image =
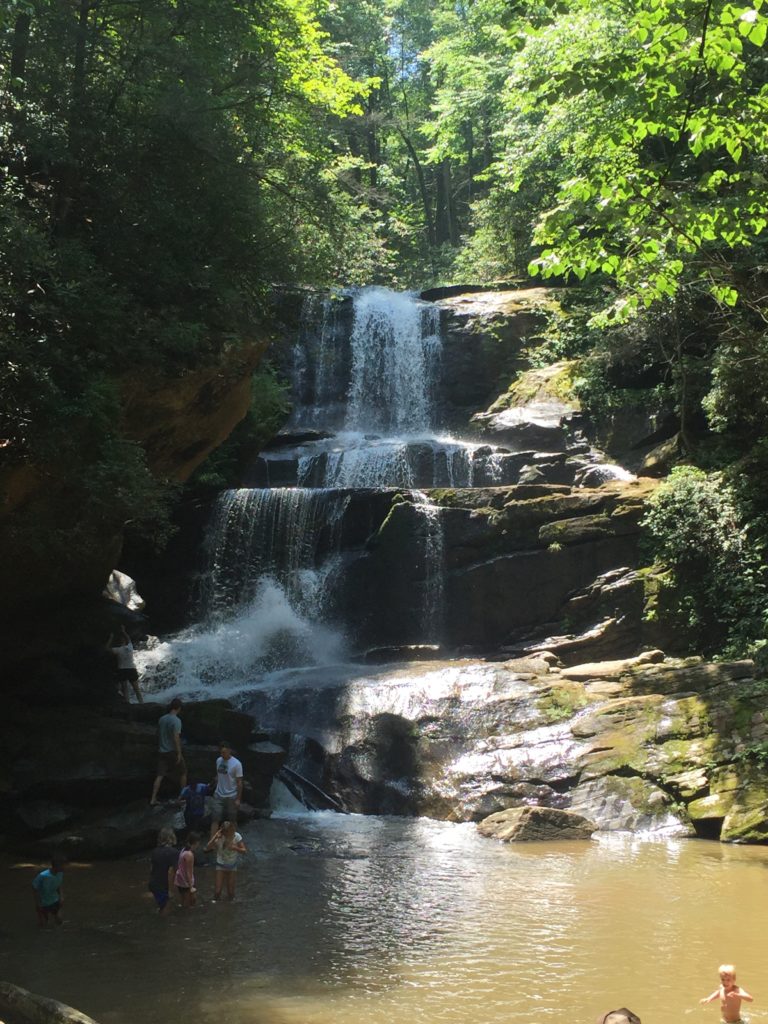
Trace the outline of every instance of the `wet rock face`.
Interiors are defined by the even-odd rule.
[[[60,848],[72,857],[114,857],[153,846],[159,827],[173,826],[180,807],[171,802],[163,809],[149,808],[148,802],[157,768],[157,720],[167,709],[165,705],[148,703],[101,711],[91,708],[32,708],[18,704],[5,707],[3,760],[0,764],[0,808],[10,843],[16,848],[48,856],[52,848]],[[244,766],[246,799],[257,809],[268,807],[270,784],[285,760],[285,752],[272,743],[250,743],[254,729],[254,719],[222,699],[186,704],[181,710],[183,749],[190,782],[209,782],[214,776],[219,739],[225,738],[235,746]],[[165,779],[160,791],[160,800],[172,801],[178,794],[178,779]]]
[[[466,661],[363,668],[343,680],[319,679],[313,688],[291,685],[280,691],[255,693],[250,707],[264,728],[281,736],[292,734],[294,750],[304,743],[308,754],[302,770],[351,811],[424,815],[456,821],[478,821],[509,808],[550,808],[579,814],[600,829],[702,836],[732,841],[763,842],[768,836],[768,774],[743,754],[765,736],[765,683],[755,679],[751,662],[706,664],[698,660],[660,660],[660,651],[650,651],[644,656],[561,669],[539,657],[497,663]]]
[[[532,288],[508,291],[468,293],[440,298],[437,302],[443,313],[444,344],[441,374],[441,399],[448,426],[464,427],[473,415],[490,404],[526,364],[521,350],[529,344],[544,327],[546,308],[554,302],[555,289]],[[531,447],[520,443],[519,448]]]
[[[630,596],[613,581],[597,584],[604,574],[629,571],[638,561],[639,524],[645,499],[653,483],[610,484],[594,490],[554,486],[431,490],[428,497],[438,506],[431,515],[431,528],[439,532],[440,548],[439,562],[431,567],[427,561],[429,524],[423,507],[413,498],[399,497],[355,563],[348,567],[344,582],[347,614],[362,645],[374,647],[449,640],[451,648],[493,649],[517,644],[533,631],[546,638],[558,623],[583,623],[586,629],[613,616],[622,626],[604,633],[595,647],[601,655],[634,653],[641,641],[642,582]],[[433,636],[425,637],[423,611],[430,586],[440,603],[440,625]],[[575,596],[591,588],[591,596]]]
[[[478,825],[478,831],[486,837],[509,842],[529,841],[582,840],[590,839],[597,828],[594,823],[581,815],[552,808],[530,807],[518,807],[495,813],[482,820]]]

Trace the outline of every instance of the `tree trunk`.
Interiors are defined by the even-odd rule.
[[[23,98],[26,70],[26,64],[31,24],[31,16],[28,12],[17,16],[14,26],[11,48],[10,73],[10,94],[19,101]]]
[[[86,91],[86,56],[89,16],[95,0],[80,0],[79,5],[74,47],[72,83],[67,130],[68,146],[67,162],[62,171],[59,190],[53,213],[52,228],[54,232],[66,231],[75,219],[76,198],[79,187],[83,147],[84,106]]]
[[[31,24],[31,14],[26,13],[18,15],[15,21],[11,45],[11,56],[9,70],[10,80],[7,97],[8,118],[11,128],[8,158],[10,172],[16,177],[23,177],[25,160],[24,143],[26,112],[24,100],[27,57]]]
[[[459,234],[454,201],[452,192],[451,168],[449,159],[445,158],[440,165],[437,180],[438,206],[438,216],[436,232],[438,244],[448,242],[452,245],[457,246],[459,242]]]
[[[436,245],[435,229],[430,199],[423,170],[416,151],[410,139],[402,129],[397,128],[413,161],[423,206],[428,243],[430,247]]]

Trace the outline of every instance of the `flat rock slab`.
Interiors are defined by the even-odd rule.
[[[616,679],[635,668],[662,662],[665,657],[664,652],[657,650],[643,652],[635,657],[606,661],[587,663],[564,668],[562,672],[563,677],[572,680],[589,680],[593,679],[610,680]]]
[[[578,814],[553,808],[537,807],[518,807],[494,813],[482,820],[478,825],[478,831],[484,836],[510,842],[515,841],[588,840],[598,828],[593,822]]]

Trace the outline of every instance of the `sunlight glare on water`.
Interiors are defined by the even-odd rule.
[[[648,1024],[718,1020],[716,1007],[699,1008],[698,999],[715,988],[717,964],[735,960],[742,982],[758,999],[751,1017],[762,1019],[766,947],[764,929],[767,852],[760,848],[729,847],[697,840],[650,841],[628,836],[603,836],[594,842],[505,845],[480,838],[472,824],[326,814],[283,815],[242,829],[249,851],[240,872],[235,904],[211,904],[212,873],[203,867],[197,875],[203,906],[163,921],[154,916],[146,892],[145,861],[136,859],[69,870],[67,881],[67,924],[59,933],[37,934],[29,895],[30,867],[3,872],[4,927],[13,931],[3,976],[34,990],[64,1000],[107,1024],[166,1024],[188,1015],[209,1024],[384,1024],[401,1019],[422,1024],[593,1022],[600,1011],[628,1005]]]

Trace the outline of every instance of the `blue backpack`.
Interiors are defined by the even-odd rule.
[[[192,823],[204,817],[205,813],[205,799],[208,792],[208,785],[204,783],[199,783],[186,786],[180,796],[186,801],[185,806],[184,815],[188,826]]]

